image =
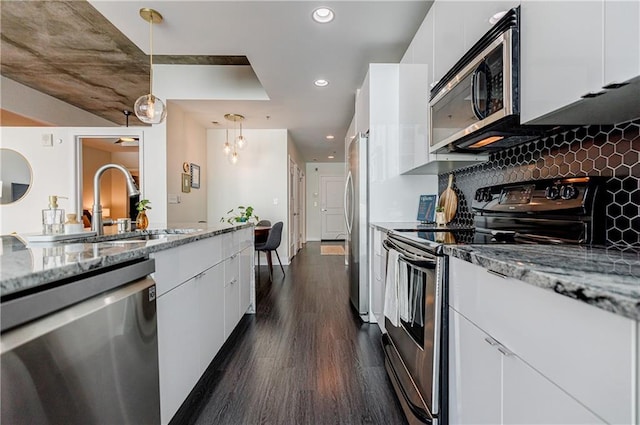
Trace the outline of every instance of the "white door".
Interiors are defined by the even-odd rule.
[[[346,235],[344,213],[343,199],[344,191],[344,176],[320,176],[321,208],[321,239],[325,240],[338,239],[345,239]]]
[[[298,225],[298,241],[297,250],[302,249],[302,245],[306,240],[305,230],[306,225],[305,214],[305,196],[306,184],[305,175],[303,171],[299,169],[298,184],[298,213],[297,217]]]
[[[296,163],[290,158],[289,165],[289,246],[289,259],[292,259],[296,254],[298,250],[299,228],[299,206],[298,199],[299,169]]]

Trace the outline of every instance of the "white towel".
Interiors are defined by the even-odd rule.
[[[409,279],[413,269],[409,272],[407,265],[403,260],[398,263],[398,307],[400,319],[406,322],[410,322],[410,299],[411,295],[410,288],[410,283]]]
[[[398,298],[398,262],[399,254],[396,250],[390,249],[387,258],[387,271],[385,281],[384,315],[389,319],[392,325],[398,327],[399,325]]]

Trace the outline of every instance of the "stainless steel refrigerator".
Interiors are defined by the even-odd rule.
[[[347,230],[346,245],[346,259],[349,275],[350,302],[364,321],[369,322],[369,296],[368,263],[367,257],[368,251],[368,168],[367,163],[368,139],[366,134],[359,134],[350,141],[346,150],[347,177],[345,184],[345,217]]]

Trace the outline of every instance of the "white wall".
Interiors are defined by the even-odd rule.
[[[270,100],[255,74],[251,66],[246,65],[240,66],[218,65],[154,65],[154,94],[164,99],[191,99],[220,100]]]
[[[167,189],[169,194],[180,195],[180,204],[167,204],[167,221],[169,227],[201,227],[206,225],[198,222],[207,221],[207,163],[206,159],[207,147],[207,140],[206,129],[197,123],[174,102],[168,102],[167,129]],[[183,162],[192,163],[200,166],[200,189],[191,188],[189,193],[182,193]]]
[[[281,259],[285,264],[289,258],[287,245],[288,223],[287,181],[288,177],[288,146],[287,129],[265,130],[243,129],[243,135],[248,139],[248,147],[239,153],[239,162],[234,165],[230,164],[222,151],[225,138],[225,130],[209,129],[207,133],[207,165],[209,172],[207,176],[206,187],[208,198],[208,223],[219,223],[221,217],[225,217],[228,210],[240,206],[252,206],[260,219],[267,219],[274,223],[280,221],[284,222],[282,242],[278,250]]]
[[[320,193],[320,178],[323,176],[338,176],[345,177],[345,163],[341,162],[335,163],[321,163],[315,162],[306,164],[306,210],[307,214],[306,225],[307,241],[321,241],[321,216]]]
[[[0,234],[8,234],[14,232],[42,232],[41,210],[48,207],[48,196],[53,195],[67,196],[69,200],[59,199],[59,207],[65,209],[67,213],[75,212],[76,197],[74,181],[75,159],[73,138],[69,129],[46,127],[30,127],[26,128],[16,127],[1,127],[1,147],[12,149],[22,154],[30,164],[33,172],[32,184],[27,194],[20,201],[7,205],[0,205]],[[44,133],[53,135],[55,144],[51,147],[42,147],[41,138]],[[58,144],[57,139],[63,142]]]
[[[12,149],[22,154],[29,162],[33,171],[33,185],[25,197],[16,203],[0,206],[0,234],[7,234],[12,232],[25,233],[41,233],[41,210],[48,207],[48,196],[53,195],[68,196],[69,200],[61,199],[58,205],[68,213],[78,213],[77,209],[81,202],[77,194],[77,187],[80,176],[76,174],[78,153],[76,139],[80,137],[119,136],[122,132],[121,128],[89,127],[0,127],[0,146]],[[150,227],[161,228],[166,226],[166,185],[166,165],[158,166],[159,162],[156,158],[165,156],[164,140],[157,137],[156,126],[148,128],[128,127],[127,134],[141,138],[141,155],[140,168],[142,197],[150,199],[154,209],[149,213]],[[42,138],[44,134],[53,136],[54,144],[50,147],[42,146]]]
[[[112,122],[85,111],[67,103],[23,85],[4,76],[0,76],[0,108],[45,123],[57,126],[118,126]]]

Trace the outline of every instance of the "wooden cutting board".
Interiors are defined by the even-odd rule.
[[[439,202],[439,206],[444,208],[444,212],[445,218],[447,223],[451,222],[456,213],[457,209],[458,199],[457,195],[453,189],[453,174],[450,174],[447,188],[444,190],[440,196]]]

